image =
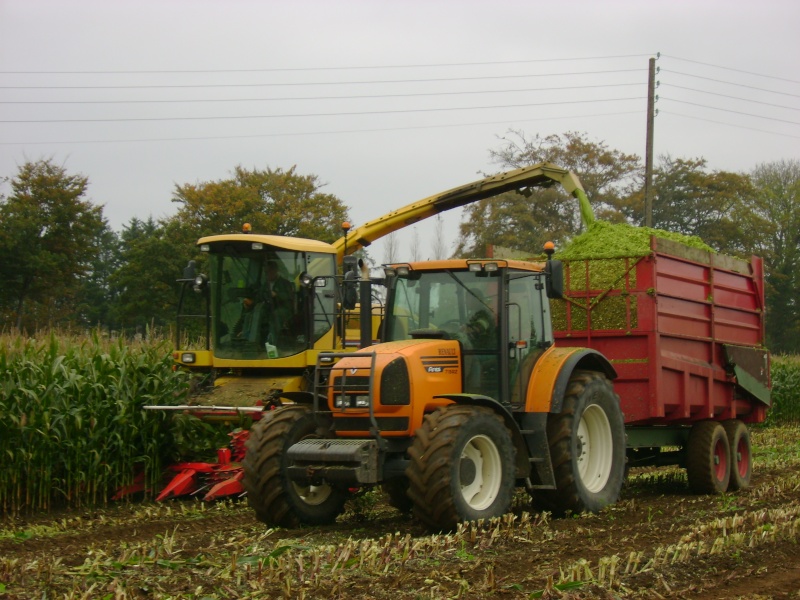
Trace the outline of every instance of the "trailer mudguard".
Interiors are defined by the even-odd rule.
[[[576,347],[558,347],[552,346],[541,355],[532,371],[526,395],[525,412],[534,412],[557,413],[561,411],[562,403],[570,377],[576,369],[599,371],[612,380],[616,378],[616,371],[608,360],[600,353],[592,349]]]
[[[525,440],[520,430],[519,424],[509,410],[502,404],[491,397],[475,394],[454,393],[434,396],[434,398],[446,399],[458,404],[484,406],[492,409],[502,417],[511,434],[512,442],[516,450],[515,455],[515,464],[516,478],[524,479],[530,476],[530,463],[528,459],[529,453]]]

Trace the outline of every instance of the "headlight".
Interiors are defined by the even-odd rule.
[[[369,408],[369,396],[365,395],[346,395],[337,395],[334,405],[338,408]]]
[[[196,359],[196,355],[193,353],[182,353],[180,358],[181,362],[187,364],[191,364],[195,363]]]

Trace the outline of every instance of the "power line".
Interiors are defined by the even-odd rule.
[[[264,73],[351,70],[425,68],[457,67],[468,66],[486,66],[524,64],[592,60],[600,60],[626,58],[638,58],[654,55],[652,54],[613,55],[594,57],[535,59],[476,62],[392,65],[320,67],[272,68],[250,69],[221,69],[199,70],[120,70],[72,71],[0,71],[0,74],[120,74],[207,74],[230,73]]]
[[[480,90],[472,90],[452,92],[430,92],[391,94],[374,94],[339,96],[320,96],[257,98],[198,99],[124,100],[84,100],[10,101],[0,100],[0,104],[21,104],[25,105],[40,104],[142,104],[165,103],[215,103],[238,102],[260,102],[281,101],[334,100],[397,98],[446,96],[530,92],[553,91],[563,91],[615,87],[640,86],[642,83],[617,83],[613,84],[531,88]]]
[[[659,114],[665,114],[674,116],[717,124],[726,126],[769,134],[798,139],[800,139],[800,135],[795,135],[773,131],[769,131],[751,127],[719,121],[715,120],[676,113],[666,110],[660,110]]]
[[[793,97],[800,97],[800,95],[773,90],[727,81],[676,71],[665,69],[661,69],[661,72],[671,73],[718,83],[740,87],[764,92]]]
[[[675,60],[697,64],[730,71],[745,74],[787,82],[800,84],[800,81],[768,75],[734,68],[711,64],[709,63],[662,54],[661,57],[670,58]]]
[[[758,104],[760,105],[789,110],[800,111],[800,108],[785,106],[744,98],[718,93],[681,86],[673,84],[668,84],[668,87],[681,89],[721,97]]]
[[[660,97],[659,100],[665,100],[704,108],[714,110],[756,118],[764,119],[779,122],[795,125],[800,125],[800,122],[796,122],[787,120],[770,117],[761,116],[734,110],[710,106],[692,102]]]
[[[642,72],[641,68],[629,69],[560,73],[505,75],[443,78],[435,78],[384,80],[315,82],[282,82],[235,84],[182,84],[160,85],[103,85],[95,86],[89,85],[67,86],[0,86],[0,89],[173,89],[208,88],[276,87],[318,86],[333,85],[363,85],[409,83],[420,83],[485,80],[512,79],[539,77],[557,77],[583,75],[601,75],[630,72]]]
[[[194,141],[283,137],[288,137],[366,133],[445,128],[482,126],[489,125],[501,125],[508,124],[509,120],[502,121],[490,121],[466,123],[446,124],[377,128],[281,133],[237,135],[167,138],[122,139],[106,140],[52,141],[42,142],[8,142],[0,141],[0,146],[24,145],[75,144],[128,143],[140,143],[178,141]],[[614,116],[620,116],[643,113],[643,110],[606,113],[597,113],[586,115],[573,115],[569,116],[514,119],[514,123],[603,117]]]
[[[0,120],[0,123],[73,123],[100,122],[133,122],[231,120],[260,119],[293,118],[372,115],[379,114],[401,114],[431,112],[446,112],[466,110],[480,110],[510,108],[523,108],[527,107],[606,102],[613,102],[644,99],[644,97],[629,97],[595,100],[574,100],[554,102],[532,103],[500,105],[469,107],[457,107],[368,111],[333,112],[329,113],[305,113],[270,115],[209,116],[201,117],[152,117],[130,118],[97,118],[75,119],[48,119]]]

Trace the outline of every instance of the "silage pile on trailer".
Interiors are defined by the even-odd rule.
[[[695,248],[712,252],[714,251],[697,236],[687,236],[682,234],[646,227],[637,227],[624,223],[611,223],[603,221],[594,221],[585,232],[575,238],[563,249],[558,252],[555,257],[564,261],[584,259],[614,259],[630,257],[640,257],[648,255],[651,250],[651,237],[671,240]]]
[[[605,330],[630,330],[638,328],[637,297],[629,293],[637,287],[635,264],[652,253],[651,237],[672,241],[694,249],[709,252],[715,252],[698,237],[645,227],[637,227],[624,223],[617,224],[601,221],[594,221],[585,232],[575,238],[554,256],[563,261],[565,270],[565,299],[551,302],[553,328],[558,331]]]

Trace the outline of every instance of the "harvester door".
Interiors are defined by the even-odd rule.
[[[307,329],[306,335],[308,347],[313,347],[327,334],[326,338],[317,347],[333,348],[334,324],[336,320],[336,283],[335,278],[336,268],[334,255],[312,252],[307,252],[306,257],[306,273],[315,283],[309,288],[302,289],[303,324]]]

